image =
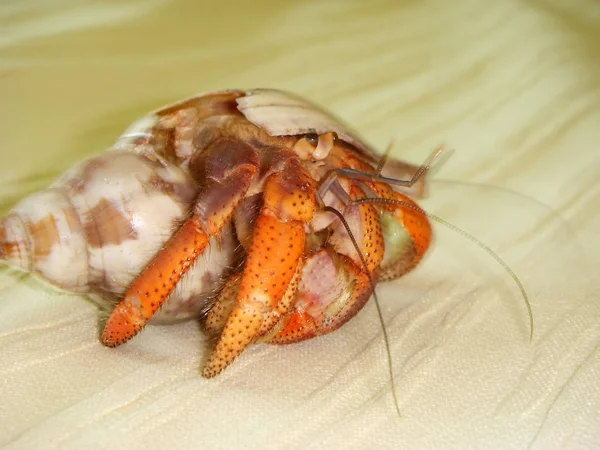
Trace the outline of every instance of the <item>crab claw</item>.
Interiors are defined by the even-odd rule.
[[[390,190],[381,196],[395,203],[381,204],[381,220],[383,228],[383,234],[386,248],[390,248],[381,264],[380,281],[386,281],[396,279],[410,271],[421,261],[431,242],[432,236],[431,225],[426,215],[419,206],[403,194]]]
[[[275,344],[289,344],[332,332],[354,317],[366,303],[372,294],[378,275],[378,269],[384,255],[384,246],[378,211],[370,203],[346,208],[344,220],[354,236],[354,243],[349,239],[344,225],[338,221],[333,227],[326,246],[307,257],[304,263],[298,289],[293,307],[283,319],[277,332],[267,337],[266,341]],[[353,185],[350,189],[350,197],[355,198],[360,197],[360,191]]]

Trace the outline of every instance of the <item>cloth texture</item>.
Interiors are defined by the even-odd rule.
[[[372,299],[358,316],[334,333],[291,346],[252,345],[221,375],[209,381],[199,375],[213,345],[196,322],[151,327],[117,350],[103,347],[99,340],[101,313],[83,297],[55,290],[31,276],[4,267],[0,273],[0,446],[13,449],[247,448],[251,449],[392,448],[600,448],[600,155],[600,5],[594,0],[423,1],[323,2],[240,2],[56,0],[45,4],[23,0],[0,10],[0,96],[1,130],[0,205],[4,213],[21,197],[45,187],[77,161],[107,148],[128,125],[148,111],[199,92],[228,88],[272,87],[295,92],[333,111],[382,152],[393,138],[393,156],[418,164],[442,142],[456,151],[431,177],[421,207],[471,234],[496,252],[523,282],[533,309],[535,327],[532,342],[524,300],[512,279],[492,257],[467,238],[436,222],[434,246],[420,266],[402,279],[376,287],[390,341],[393,386],[382,331]],[[392,389],[396,391],[401,417],[396,414]]]

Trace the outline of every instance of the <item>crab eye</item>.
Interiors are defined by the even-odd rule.
[[[315,147],[318,145],[319,136],[315,133],[312,133],[305,135],[304,139],[310,144]]]

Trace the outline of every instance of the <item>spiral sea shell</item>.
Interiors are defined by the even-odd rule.
[[[36,274],[52,284],[67,291],[85,293],[99,300],[116,300],[168,239],[188,213],[198,191],[198,186],[185,171],[155,154],[140,152],[138,146],[127,146],[135,134],[129,131],[117,143],[113,149],[84,161],[45,190],[34,194],[17,204],[0,223],[0,256],[11,265]],[[185,319],[196,314],[204,307],[204,302],[197,300],[212,294],[229,268],[234,262],[235,243],[228,228],[210,246],[204,257],[200,258],[178,286],[157,316],[158,321]]]

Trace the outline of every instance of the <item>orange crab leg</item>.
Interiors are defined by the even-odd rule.
[[[293,301],[298,274],[305,243],[305,223],[311,220],[315,206],[313,181],[296,159],[291,159],[283,171],[273,175],[267,180],[264,190],[264,203],[260,214],[255,223],[253,235],[234,308],[228,318],[219,340],[203,372],[203,376],[209,378],[216,376],[236,358],[245,348],[265,331],[263,325],[266,320],[275,324],[280,315],[285,313]]]
[[[206,151],[206,163],[201,176],[207,180],[202,193],[198,199],[192,215],[129,288],[123,299],[116,307],[108,318],[101,339],[106,346],[114,347],[126,342],[138,333],[152,316],[160,307],[182,277],[208,244],[209,238],[218,234],[224,225],[230,218],[236,206],[245,195],[257,170],[259,162],[255,150],[245,143],[232,139],[222,139],[216,141],[211,148]]]
[[[188,220],[184,224],[169,242],[168,251],[160,252],[147,268],[142,276],[138,277],[129,289],[122,302],[114,309],[107,322],[102,337],[103,344],[113,347],[125,342],[138,333],[157,310],[178,282],[208,243],[209,237],[201,228],[198,218],[194,216]]]

